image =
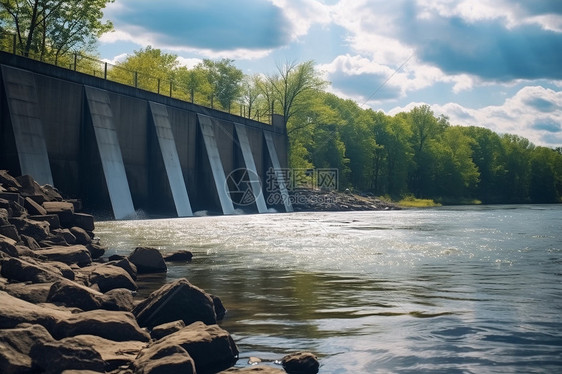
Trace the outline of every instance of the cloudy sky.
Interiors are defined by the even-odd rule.
[[[116,0],[105,11],[105,16],[114,23],[115,31],[102,37],[98,49],[102,58],[113,62],[149,45],[177,55],[184,64],[191,67],[203,58],[231,58],[246,74],[261,73],[270,74],[286,62],[314,60],[318,68],[331,84],[330,91],[368,107],[390,114],[408,110],[417,105],[429,104],[436,115],[446,114],[452,124],[485,126],[499,133],[511,133],[526,137],[537,145],[553,147],[562,146],[562,0],[228,0]]]

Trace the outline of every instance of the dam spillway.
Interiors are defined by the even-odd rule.
[[[265,204],[268,194],[278,192],[265,190],[265,182],[273,168],[287,168],[287,133],[281,117],[274,115],[268,124],[179,100],[100,78],[6,53],[0,52],[1,75],[0,100],[0,169],[6,169],[15,175],[30,174],[42,184],[52,184],[70,198],[80,198],[86,208],[94,213],[120,219],[132,217],[140,210],[159,216],[192,216],[197,210],[220,214],[231,214],[240,210],[250,213],[262,213],[271,208],[281,211],[289,211],[284,204]],[[233,174],[241,169],[248,170],[252,178],[246,186],[255,200],[250,204],[238,205],[230,194],[228,182]]]

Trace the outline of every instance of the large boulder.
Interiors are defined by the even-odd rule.
[[[0,291],[0,329],[6,329],[13,328],[22,323],[38,324],[44,326],[47,330],[51,332],[59,320],[64,319],[70,316],[70,312],[66,312],[38,306],[10,295],[4,291]]]
[[[121,259],[117,259],[111,260],[110,258],[110,262],[107,264],[117,266],[124,269],[130,276],[133,280],[137,280],[137,269],[135,265],[128,259],[127,258],[123,258]]]
[[[47,374],[57,374],[67,369],[82,370],[90,370],[105,373],[105,365],[100,353],[90,346],[90,344],[73,338],[68,338],[57,341],[40,342],[33,345],[30,351],[30,355],[33,365],[39,372]]]
[[[31,348],[34,344],[43,344],[54,340],[46,329],[40,325],[21,325],[12,329],[0,330],[0,373],[7,374],[28,373],[32,373],[32,361],[29,355]]]
[[[201,321],[209,325],[216,324],[216,318],[213,301],[211,296],[185,279],[180,279],[163,286],[159,289],[155,291],[146,299],[136,306],[133,312],[141,326],[151,328],[155,326],[174,321],[181,320],[187,325],[197,321]]]
[[[3,252],[9,255],[9,256],[16,257],[19,255],[16,247],[17,243],[17,241],[9,237],[0,234],[0,252]]]
[[[62,272],[58,269],[48,264],[40,264],[31,259],[10,258],[10,259],[2,261],[1,275],[9,280],[23,282],[43,283],[54,282],[63,278]]]
[[[50,234],[50,226],[48,222],[44,221],[38,221],[32,220],[28,218],[23,218],[12,218],[8,221],[17,228],[20,235],[25,235],[30,236],[34,238],[38,241],[46,239]]]
[[[74,236],[77,244],[87,245],[91,243],[92,239],[88,232],[82,228],[77,226],[74,226],[69,229],[70,231]]]
[[[95,226],[94,222],[94,218],[92,215],[84,213],[74,213],[73,218],[73,226],[76,226],[90,232],[94,231]]]
[[[122,366],[128,366],[132,364],[141,350],[147,346],[147,342],[131,341],[117,342],[102,338],[98,336],[90,335],[80,335],[74,337],[62,339],[64,341],[71,342],[90,346],[99,353],[104,363],[105,369],[106,372],[115,370]]]
[[[136,284],[127,271],[120,267],[111,265],[102,265],[96,267],[90,275],[89,278],[90,284],[97,284],[100,291],[104,293],[113,289],[124,288],[134,291],[138,289]]]
[[[165,342],[158,342],[141,351],[137,358],[135,359],[132,367],[134,374],[174,374],[178,373],[187,374],[195,374],[195,364],[193,360],[186,350],[180,346],[169,344]]]
[[[103,294],[100,292],[72,281],[63,279],[56,282],[51,286],[47,299],[48,302],[66,306],[67,307],[75,307],[85,311],[97,309],[101,307],[103,302]]]
[[[186,350],[195,362],[197,373],[212,373],[229,368],[235,364],[238,358],[239,351],[229,333],[217,325],[206,325],[202,322],[196,322],[181,330],[165,337],[155,344],[167,345],[171,347],[178,346]]]
[[[152,248],[142,247],[138,247],[127,257],[137,268],[138,274],[147,273],[161,273],[167,271],[167,267],[164,260],[162,255],[158,249]]]
[[[192,252],[191,252],[187,250],[179,250],[181,251],[176,251],[166,255],[164,258],[165,261],[170,262],[189,262],[191,261],[193,256]]]
[[[181,330],[186,327],[185,323],[181,320],[171,322],[160,325],[153,328],[150,333],[153,340],[158,340],[166,336]]]
[[[140,341],[147,342],[150,338],[149,334],[140,328],[132,314],[128,312],[97,310],[93,310],[80,313],[73,314],[67,318],[58,320],[52,332],[53,337],[60,339],[66,337],[81,335],[95,335],[109,340],[118,341]]]
[[[34,304],[44,303],[47,302],[48,295],[51,287],[53,283],[9,283],[4,286],[3,290],[9,294],[19,299],[27,301]]]
[[[120,289],[114,289],[107,292],[101,296],[101,309],[119,311],[132,311],[134,307],[134,301],[133,294],[130,290],[126,289],[118,288]]]
[[[74,205],[70,202],[60,201],[46,201],[42,205],[48,214],[54,214],[58,215],[60,223],[62,227],[71,227],[73,224],[74,209]]]
[[[45,209],[43,207],[30,197],[26,197],[25,200],[25,207],[28,211],[29,214],[34,215],[46,215],[47,213]]]
[[[90,253],[86,247],[82,245],[74,245],[72,246],[54,246],[45,248],[38,251],[37,250],[37,254],[51,261],[57,261],[62,262],[69,265],[72,264],[76,264],[79,266],[86,266],[92,263],[92,258]]]
[[[316,356],[309,352],[299,352],[290,354],[283,357],[281,361],[283,367],[288,374],[314,374],[318,373],[319,369],[319,363]]]
[[[7,170],[0,170],[0,184],[10,189],[16,190],[16,191],[21,189],[22,188],[21,184],[17,181],[17,179],[10,175]]]

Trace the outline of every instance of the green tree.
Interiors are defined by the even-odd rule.
[[[448,125],[446,118],[442,117],[439,119],[436,118],[428,105],[423,105],[420,107],[415,107],[407,115],[412,131],[411,143],[414,153],[413,159],[414,163],[414,169],[409,178],[410,191],[420,197],[431,197],[435,192],[433,182],[435,178],[437,163],[436,165],[437,155],[434,153],[442,150],[436,145],[430,148],[430,143],[434,142],[438,142],[444,130]]]
[[[184,67],[177,68],[176,79],[180,87],[185,88],[185,90],[189,95],[189,101],[202,105],[210,106],[211,87],[206,78],[206,70],[200,64],[191,69]]]
[[[496,133],[489,129],[474,126],[465,128],[466,133],[473,141],[471,145],[472,149],[472,159],[478,170],[479,174],[479,183],[472,188],[470,195],[479,199],[484,203],[496,203],[502,201],[502,196],[505,192],[502,183],[505,173],[505,168],[502,162],[504,151],[500,136]]]
[[[97,37],[106,32],[110,31],[113,27],[111,22],[101,22],[103,15],[102,11],[111,0],[0,0],[0,8],[2,29],[16,34],[18,52],[25,56],[29,56],[32,53],[44,58],[51,53],[57,60],[61,53],[73,50],[87,51],[92,47]]]
[[[560,202],[560,186],[562,170],[562,156],[554,150],[546,147],[537,147],[532,152],[530,162],[530,177],[529,196],[532,203],[549,203]]]
[[[435,180],[435,184],[442,187],[439,195],[444,198],[448,198],[459,199],[469,197],[470,193],[478,183],[479,179],[479,171],[472,159],[474,139],[465,134],[464,128],[457,126],[452,126],[446,128],[443,134],[443,148],[445,153],[444,168]]]
[[[506,134],[501,137],[502,146],[504,151],[502,163],[505,170],[501,183],[504,193],[503,198],[504,202],[515,203],[522,203],[529,202],[530,174],[530,159],[531,152],[535,147],[529,140],[516,135]]]
[[[159,49],[155,49],[149,46],[144,49],[134,51],[134,54],[127,57],[124,61],[119,63],[108,72],[110,79],[123,83],[132,85],[136,84],[137,87],[154,92],[166,92],[170,84],[174,79],[179,64],[176,55],[164,53]]]
[[[410,144],[410,140],[412,136],[412,131],[407,117],[404,113],[393,117],[388,116],[381,112],[370,112],[373,119],[373,130],[377,142],[380,148],[376,150],[376,155],[374,175],[375,180],[374,189],[375,193],[383,195],[388,194],[395,198],[399,198],[408,192],[408,176],[413,164],[413,150]]]
[[[242,71],[237,68],[233,65],[234,60],[228,59],[223,59],[216,61],[205,59],[199,67],[200,67],[206,71],[206,78],[211,88],[211,104],[213,105],[215,97],[217,99],[222,109],[229,110],[231,103],[239,98],[240,94],[240,84],[244,75]]]
[[[261,87],[263,81],[260,75],[256,74],[251,76],[245,76],[242,81],[241,88],[241,97],[240,95],[241,104],[244,105],[246,113],[243,113],[249,118],[255,118],[259,115],[258,110],[259,112],[260,101],[263,101],[263,97]]]
[[[289,123],[292,117],[296,116],[300,112],[307,111],[308,102],[313,96],[310,94],[319,92],[326,84],[319,76],[315,69],[313,61],[308,61],[300,64],[292,63],[287,63],[282,67],[278,67],[278,73],[267,77],[268,85],[264,89],[264,95],[270,99],[272,104],[280,104],[280,113],[282,114],[285,125]]]

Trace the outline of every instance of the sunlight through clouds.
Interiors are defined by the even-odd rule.
[[[99,43],[103,59],[115,62],[119,56],[150,45],[178,55],[184,65],[189,67],[206,58],[231,58],[247,73],[271,74],[278,65],[288,61],[302,62],[311,58],[330,83],[329,91],[374,109],[392,113],[399,109],[407,110],[420,103],[431,105],[433,109],[449,116],[452,123],[486,126],[501,132],[516,132],[539,144],[562,145],[560,107],[547,112],[541,111],[540,105],[549,102],[559,105],[559,93],[562,87],[562,1],[538,0],[295,0],[209,0],[202,2],[198,0],[117,0],[106,9],[106,18],[114,23],[115,31],[102,36]],[[550,98],[555,93],[556,101]]]

